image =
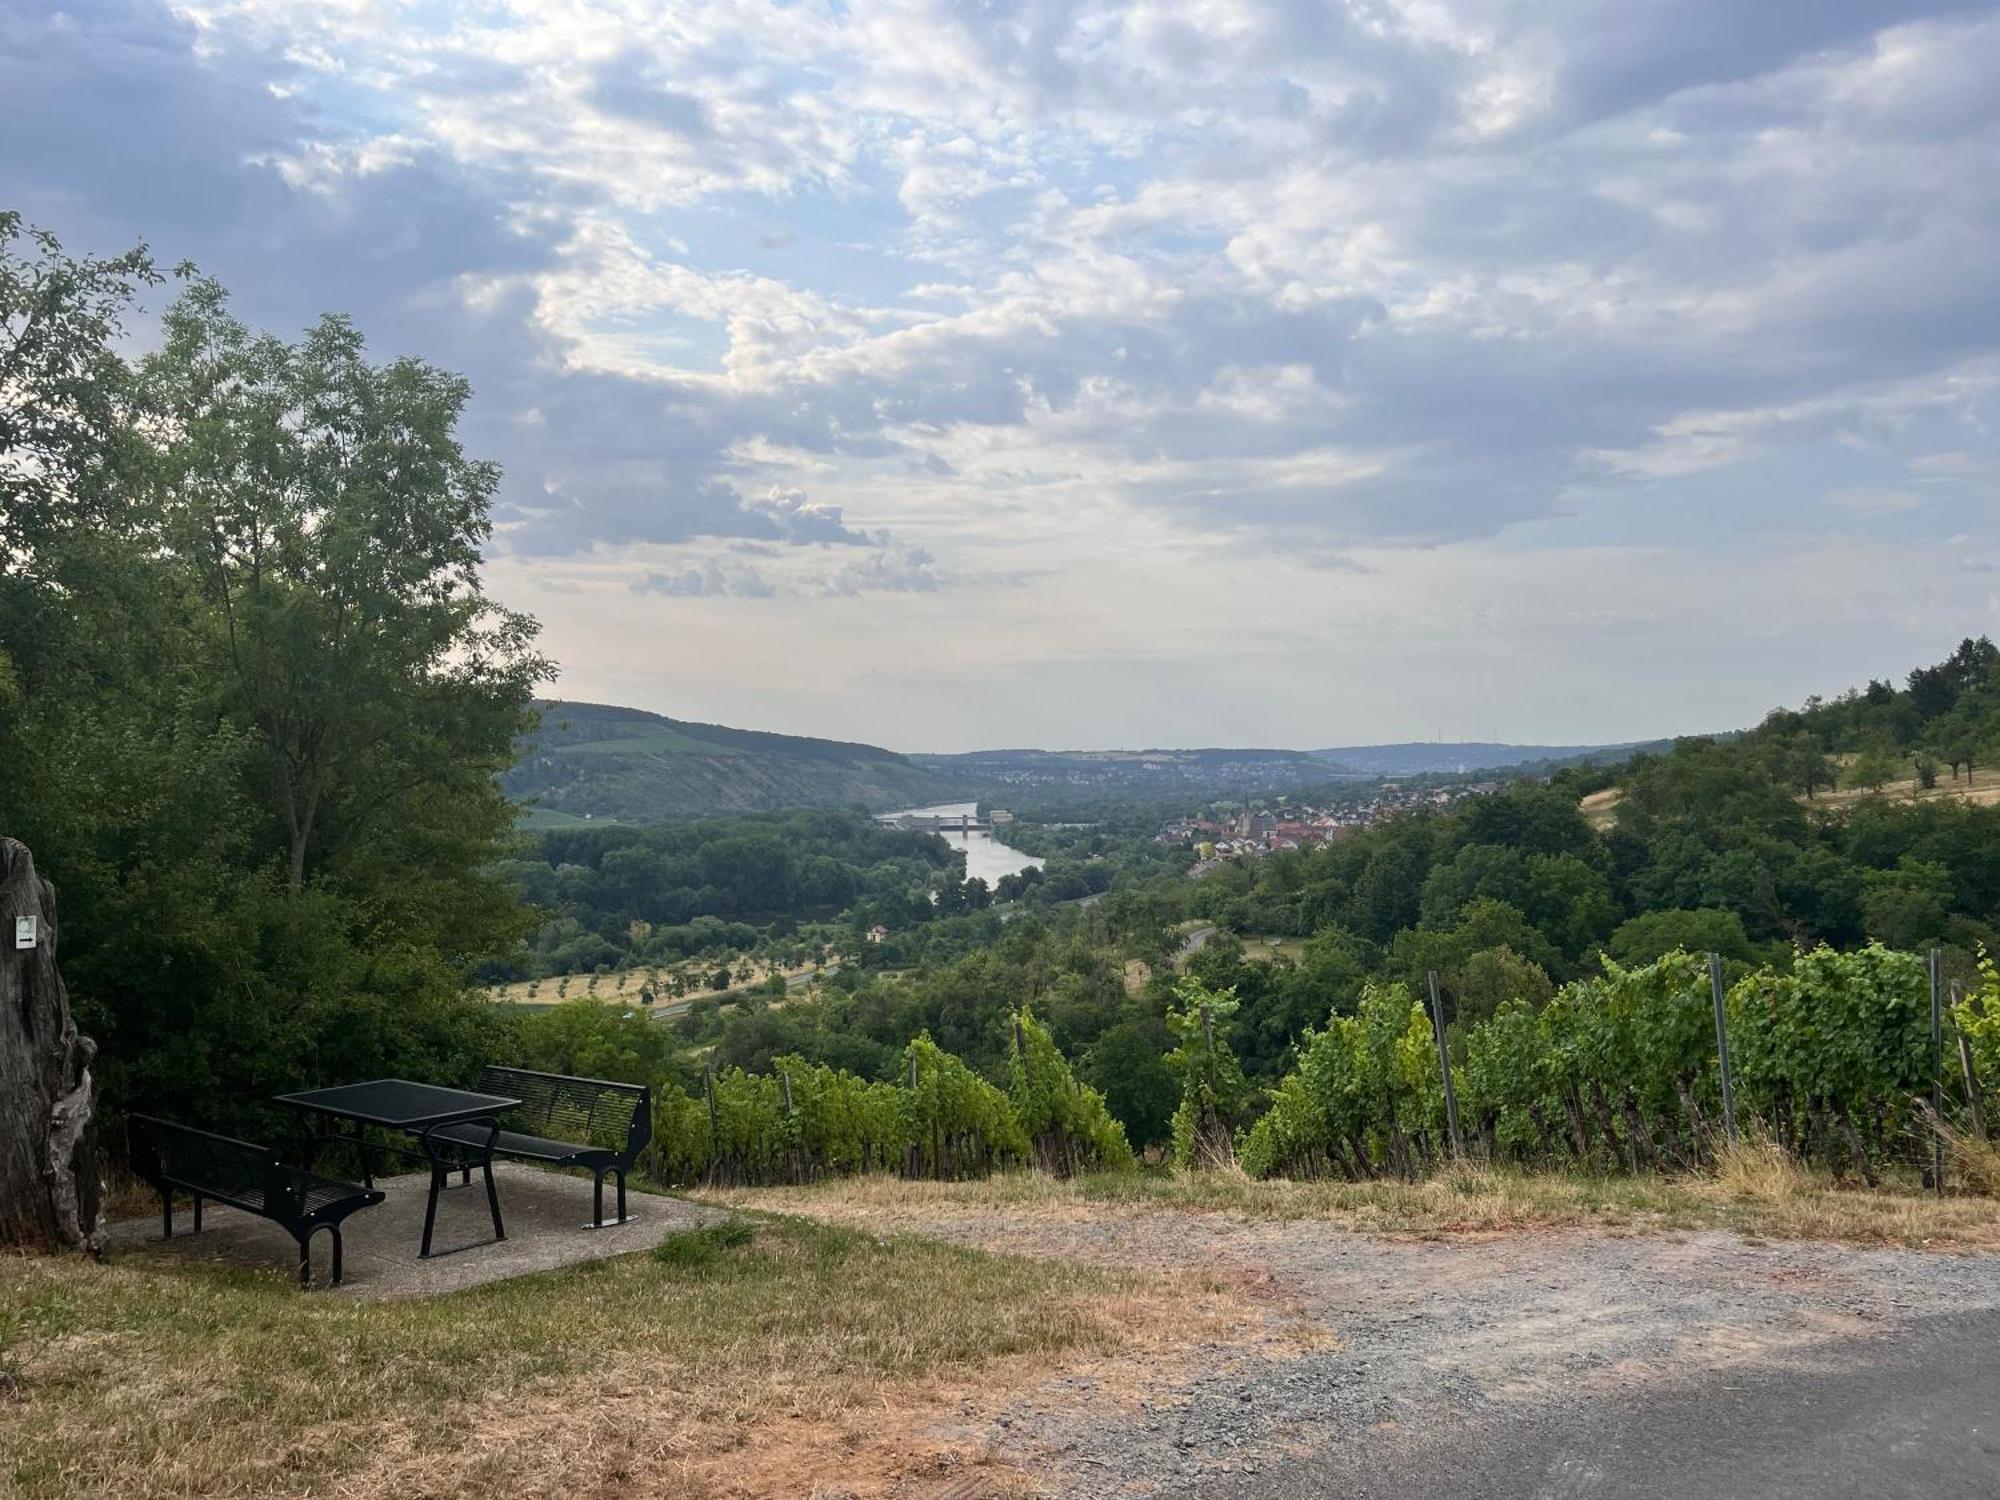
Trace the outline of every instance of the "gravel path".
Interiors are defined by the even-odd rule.
[[[1190,1359],[1144,1371],[1139,1387],[1076,1377],[1045,1384],[1000,1417],[992,1435],[999,1453],[1065,1496],[1299,1494],[1298,1473],[1323,1473],[1329,1453],[1363,1466],[1398,1448],[1416,1449],[1454,1430],[1609,1419],[1614,1411],[1688,1392],[1722,1374],[1753,1382],[1777,1372],[1831,1376],[1869,1350],[1889,1351],[1938,1327],[2000,1313],[2000,1257],[1859,1249],[1807,1242],[1754,1242],[1723,1232],[1614,1235],[1573,1230],[1431,1241],[1356,1235],[1319,1222],[1244,1222],[1225,1215],[1087,1208],[1051,1214],[952,1209],[933,1204],[903,1224],[876,1212],[847,1216],[876,1228],[905,1228],[983,1248],[1139,1267],[1200,1268],[1263,1292],[1312,1335],[1274,1357],[1269,1333],[1201,1345]]]

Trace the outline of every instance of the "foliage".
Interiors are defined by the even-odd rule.
[[[1635,969],[1607,960],[1600,975],[1572,982],[1539,1010],[1521,997],[1507,1000],[1491,1018],[1453,1029],[1453,1071],[1461,1112],[1476,1151],[1489,1160],[1594,1166],[1691,1165],[1707,1156],[1720,1126],[1720,1088],[1709,977],[1703,960],[1679,950]],[[1785,1150],[1870,1176],[1885,1157],[1910,1156],[1917,1137],[1912,1101],[1929,1082],[1928,1009],[1923,965],[1915,957],[1872,946],[1847,954],[1824,948],[1800,955],[1788,972],[1762,966],[1739,979],[1726,998],[1739,1117],[1759,1120]],[[1242,1164],[1257,1175],[1408,1175],[1444,1151],[1436,1057],[1424,1011],[1399,990],[1372,985],[1356,1017],[1335,1017],[1304,1040],[1295,1070],[1271,1091],[1271,1106],[1244,1140]],[[1994,1047],[1984,1011],[1968,1000],[1957,1018],[1984,1056]]]
[[[1174,1164],[1184,1168],[1205,1168],[1227,1164],[1233,1156],[1231,1126],[1250,1092],[1240,1065],[1228,1041],[1229,1021],[1239,1007],[1232,991],[1214,991],[1197,979],[1188,977],[1175,986],[1176,1006],[1165,1019],[1180,1043],[1167,1061],[1182,1080],[1182,1095],[1171,1124]]]
[[[137,363],[122,355],[119,324],[157,277],[141,250],[112,261],[76,261],[8,215],[0,220],[0,658],[0,827],[29,843],[61,893],[66,971],[81,1025],[101,1042],[100,1074],[111,1109],[150,1108],[249,1133],[271,1128],[259,1100],[303,1083],[387,1073],[458,1079],[508,1048],[509,1021],[465,992],[471,964],[517,939],[523,920],[507,888],[484,871],[511,829],[512,813],[494,786],[545,665],[531,648],[532,622],[494,606],[479,579],[494,473],[461,453],[455,433],[465,385],[413,359],[373,365],[350,326],[326,319],[296,344],[253,335],[230,316],[219,288],[195,278],[166,314],[160,350]]]
[[[1135,1163],[1123,1127],[1109,1114],[1102,1094],[1078,1080],[1048,1031],[1025,1005],[1013,1016],[1013,1039],[1008,1060],[1009,1096],[1019,1125],[1030,1142],[1034,1164],[1059,1176],[1073,1175],[1080,1170],[1129,1169]]]

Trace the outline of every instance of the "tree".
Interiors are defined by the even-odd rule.
[[[1508,1001],[1518,1001],[1539,1012],[1554,996],[1555,986],[1542,968],[1504,945],[1472,953],[1458,970],[1451,994],[1454,1019],[1467,1024],[1490,1019]]]
[[[1820,787],[1830,789],[1835,785],[1833,768],[1818,744],[1809,733],[1801,732],[1791,742],[1789,760],[1790,774],[1793,782],[1809,801]]]
[[[1878,792],[1883,785],[1896,777],[1900,768],[1899,759],[1888,746],[1872,742],[1860,751],[1847,768],[1846,778],[1849,785]]]
[[[1158,1017],[1148,1016],[1116,1025],[1103,1032],[1080,1058],[1079,1076],[1102,1094],[1109,1112],[1124,1125],[1130,1139],[1143,1148],[1168,1139],[1181,1088],[1165,1058],[1175,1042],[1172,1034]]]
[[[119,321],[156,277],[140,251],[114,262],[78,262],[2,216],[0,221],[0,826],[29,845],[64,897],[64,968],[82,1026],[101,1040],[100,1083],[116,1107],[178,1112],[245,1133],[266,1128],[259,1101],[286,1087],[335,1075],[460,1077],[503,1045],[501,1013],[465,990],[474,962],[503,953],[522,931],[513,892],[486,870],[513,829],[513,811],[495,788],[542,664],[527,646],[533,623],[490,607],[477,575],[492,473],[463,459],[452,433],[464,388],[414,362],[369,367],[351,330],[330,322],[297,347],[251,337],[228,319],[218,292],[198,281],[170,316],[165,348],[136,367],[119,351]]]
[[[226,685],[226,707],[257,731],[268,770],[262,793],[283,833],[290,888],[347,857],[371,859],[412,824],[446,832],[428,812],[446,802],[457,826],[470,816],[490,841],[512,821],[497,794],[479,794],[511,762],[513,737],[531,726],[531,689],[551,668],[531,648],[535,622],[492,603],[478,572],[498,468],[465,456],[454,429],[470,391],[466,381],[410,358],[372,366],[358,331],[342,318],[324,317],[297,345],[249,333],[214,282],[199,279],[166,313],[164,347],[139,366],[141,398],[161,432],[155,466],[161,542],[193,570],[205,605],[200,671]]]
[[[1643,913],[1621,924],[1606,943],[1605,953],[1624,968],[1640,968],[1679,950],[1695,953],[1715,952],[1732,961],[1750,963],[1756,956],[1739,914],[1727,910],[1670,908]]]
[[[36,871],[27,847],[0,835],[0,1243],[96,1250],[99,1242],[98,1177],[93,1148],[94,1087],[90,1067],[96,1045],[77,1031],[57,967],[55,893]],[[33,923],[32,947],[17,944],[16,922]]]

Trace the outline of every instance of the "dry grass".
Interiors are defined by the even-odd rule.
[[[1844,787],[1830,791],[1821,791],[1811,800],[1815,806],[1845,809],[1870,800],[1885,799],[1908,802],[1956,800],[1983,806],[2000,802],[2000,768],[1977,768],[1968,775],[1953,779],[1948,768],[1940,768],[1937,785],[1928,789],[1920,787],[1914,775],[1891,780],[1878,788]],[[1841,757],[1843,764],[1853,757]]]
[[[1751,1141],[1725,1154],[1713,1174],[1669,1178],[1500,1170],[1471,1165],[1448,1168],[1418,1182],[1253,1181],[1237,1170],[1196,1174],[1106,1173],[1065,1182],[1024,1173],[959,1184],[914,1183],[878,1177],[757,1193],[711,1194],[711,1201],[782,1208],[827,1219],[886,1227],[916,1227],[945,1213],[1219,1213],[1256,1220],[1325,1219],[1354,1232],[1438,1238],[1564,1228],[1622,1232],[1719,1228],[1757,1237],[1958,1250],[2000,1250],[2000,1204],[1986,1197],[1961,1194],[1940,1198],[1914,1189],[1859,1190],[1804,1169],[1775,1149]]]
[[[933,1243],[774,1219],[743,1245],[722,1239],[678,1260],[633,1255],[423,1301],[365,1304],[295,1292],[284,1278],[126,1255],[109,1264],[17,1256],[0,1260],[0,1488],[9,1496],[196,1496],[590,1494],[746,1496],[882,1492],[911,1477],[989,1461],[967,1441],[937,1434],[938,1414],[969,1412],[1061,1367],[1201,1335],[1172,1280],[983,1254]]]

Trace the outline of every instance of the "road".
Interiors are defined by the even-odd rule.
[[[1175,957],[1176,967],[1183,967],[1189,959],[1197,953],[1215,936],[1219,929],[1214,925],[1206,925],[1190,931],[1186,936]]]
[[[1892,1335],[1859,1341],[1821,1356],[1806,1370],[1714,1373],[1675,1390],[1643,1392],[1416,1430],[1363,1434],[1262,1474],[1202,1482],[1187,1493],[1204,1497],[1227,1495],[1274,1500],[1436,1500],[1440,1497],[1619,1497],[1623,1500],[1689,1500],[1693,1497],[1766,1497],[1770,1500],[1921,1496],[1942,1500],[2000,1495],[2000,1313],[1925,1319]]]
[[[966,1188],[813,1210],[879,1234],[904,1229],[985,1249],[1171,1274],[1192,1269],[1251,1300],[1177,1358],[1145,1355],[1020,1394],[983,1438],[1062,1500],[1505,1500],[1912,1497],[2000,1496],[2000,1257],[1748,1238],[1720,1230],[1529,1230],[1430,1237],[1360,1233],[1320,1219],[1277,1220],[1073,1200],[1054,1211]]]

